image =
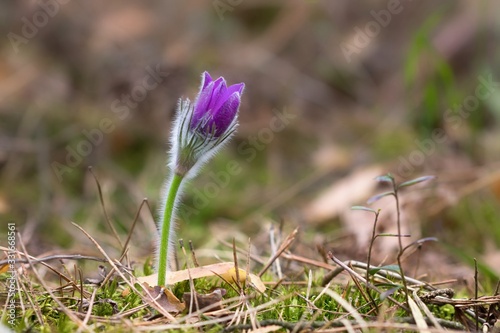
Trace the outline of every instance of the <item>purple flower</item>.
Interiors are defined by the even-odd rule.
[[[236,119],[237,114],[241,100],[241,96],[244,88],[244,83],[235,84],[227,87],[225,79],[220,77],[214,82],[208,72],[204,72],[200,91],[194,105],[194,113],[191,122],[190,127],[202,133],[207,134],[213,133],[216,138],[222,136]]]
[[[227,87],[225,80],[221,77],[214,81],[207,71],[202,74],[202,82],[199,93],[194,103],[187,99],[179,101],[175,123],[172,129],[171,140],[172,144],[170,166],[175,173],[189,179],[194,178],[201,166],[219,151],[229,140],[237,128],[238,122],[238,111],[241,100],[241,95],[245,86],[243,83],[235,84]]]

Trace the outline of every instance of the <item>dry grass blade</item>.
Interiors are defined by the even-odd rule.
[[[247,255],[245,271],[247,272],[247,277],[249,276],[250,272],[250,266],[251,254],[250,256],[251,248],[251,241],[249,237],[248,242]]]
[[[102,209],[105,216],[105,219],[108,226],[112,232],[115,238],[120,246],[120,247],[124,252],[124,248],[121,240],[117,232],[110,219],[106,209],[103,197],[102,189],[99,181],[96,175],[95,175],[91,166],[87,168],[94,178],[98,189],[99,197]]]
[[[279,243],[279,240],[276,240],[276,234],[277,234],[274,227],[274,224],[271,224],[269,235],[270,240],[271,252],[273,255],[278,252],[277,251],[277,243]],[[277,275],[278,279],[282,279],[283,278],[280,261],[278,256],[274,262],[276,275]]]
[[[237,247],[236,250],[239,253],[245,255],[249,255],[252,260],[257,263],[264,265],[266,263],[260,257],[254,254],[250,253],[249,254],[247,250],[240,249],[242,248]],[[230,243],[224,240],[218,240],[219,243],[223,245],[232,249],[233,246],[232,243]]]
[[[90,256],[84,256],[76,254],[72,255],[56,255],[39,258],[23,253],[20,251],[16,251],[17,255],[23,256],[30,259],[20,259],[18,258],[14,261],[17,263],[29,263],[31,260],[31,264],[40,264],[44,266],[50,270],[56,275],[63,279],[67,282],[75,286],[76,286],[73,280],[69,277],[60,272],[45,262],[51,260],[60,260],[64,259],[75,260],[80,260],[85,259],[103,262],[107,260],[99,258]],[[9,261],[7,260],[0,261],[0,265],[5,264]],[[9,249],[0,246],[0,250],[7,251]]]
[[[26,283],[29,284],[29,290],[27,290],[25,284],[20,282],[19,284],[25,294],[27,298],[29,303],[31,304],[31,308],[32,308],[40,324],[43,325],[44,322],[42,313],[39,306],[38,302],[34,301],[33,298],[34,295],[32,286],[32,282],[28,279],[26,279]],[[6,307],[8,303],[9,304],[10,303],[6,302]]]
[[[374,290],[379,293],[381,293],[381,291],[367,281],[361,276],[349,267],[344,263],[331,254],[330,258],[338,265],[348,272],[351,276],[356,278],[367,285],[370,289]],[[390,296],[386,297],[394,303],[407,311],[409,311],[409,309],[404,305],[399,302]]]
[[[154,326],[150,326],[147,328],[139,328],[140,331],[182,329],[187,330],[189,329],[206,327],[210,325],[226,323],[237,320],[243,316],[248,315],[251,313],[255,314],[273,307],[289,298],[294,296],[291,294],[287,294],[273,299],[268,302],[249,309],[245,311],[241,309],[241,305],[242,297],[237,297],[223,300],[221,304],[225,305],[237,301],[237,303],[231,307],[239,307],[235,312],[228,315],[202,321],[190,323],[188,324],[189,319],[202,315],[202,310],[195,312],[190,316],[179,318],[178,322],[174,324],[165,324]],[[226,331],[231,331],[230,327],[226,327]]]
[[[189,240],[189,245],[191,256],[193,263],[194,267],[200,267],[200,266],[197,260],[196,256],[196,252],[193,245],[191,240]]]
[[[65,259],[72,260],[90,260],[102,262],[106,262],[106,260],[101,258],[76,254],[64,254],[62,255],[54,255],[38,258],[31,256],[30,258],[32,264],[42,263],[46,261],[59,260]],[[15,262],[18,263],[29,263],[28,259],[16,259]],[[8,263],[7,259],[3,260],[0,260],[0,266]],[[8,251],[8,249],[4,247],[0,246],[0,251]],[[17,253],[24,255],[23,253],[19,252]]]
[[[28,254],[24,244],[19,234],[18,235],[19,242],[24,253],[26,258],[28,259],[28,263],[31,269],[39,282],[51,297],[59,306],[61,311],[70,318],[73,322],[77,323],[79,327],[86,331],[90,331],[77,316],[74,315],[72,311],[67,308],[56,296],[45,283],[44,279],[40,275],[35,267],[31,262],[30,256]]]
[[[147,198],[145,198],[141,203],[135,216],[131,227],[124,245],[122,247],[122,252],[120,256],[124,256],[127,250],[128,245],[131,239],[133,233],[135,229],[137,222],[138,222],[141,211],[144,205],[144,204],[148,202]]]
[[[240,293],[244,290],[240,284],[240,271],[238,265],[238,261],[236,249],[235,239],[233,237],[233,260],[235,267],[235,272],[236,278],[234,282],[235,282],[239,289]]]
[[[195,288],[194,281],[190,272],[190,270],[189,265],[188,265],[186,270],[188,275],[190,288],[190,292],[189,307],[188,312],[190,315],[193,311],[193,306],[196,306],[196,309],[199,310],[200,306],[198,302],[198,298],[196,296],[197,293]],[[187,258],[188,258],[184,245],[183,239],[179,239],[180,246],[186,261],[187,263]]]
[[[330,271],[335,269],[336,267],[324,262],[319,261],[311,259],[297,255],[290,253],[285,253],[281,255],[283,256],[282,257],[289,260],[300,262],[300,263],[322,268]]]
[[[410,308],[411,312],[417,326],[422,333],[430,333],[428,329],[428,326],[424,318],[420,309],[412,297],[409,296],[407,299],[408,299],[408,304]]]
[[[495,296],[483,296],[476,299],[451,299],[446,297],[438,296],[427,301],[427,303],[438,305],[442,305],[449,304],[457,308],[466,308],[470,307],[479,306],[491,305],[500,303],[500,294]]]
[[[351,322],[346,319],[343,319],[339,321],[344,325],[347,332],[351,333],[355,333],[356,331],[351,323]]]
[[[434,327],[439,328],[437,329],[442,329],[442,328],[438,321],[422,300],[420,298],[417,294],[417,290],[413,290],[413,299],[421,310],[422,310],[432,323]]]
[[[126,282],[130,289],[137,293],[137,295],[140,295],[144,302],[148,302],[144,296],[136,289],[133,283],[129,281],[112,260],[97,242],[81,227],[77,224],[73,222],[70,222],[89,238],[89,239],[96,247],[101,253],[108,261],[111,266],[122,279]],[[150,300],[152,300],[150,304],[155,307],[155,309],[171,321],[176,322],[176,319],[169,313],[163,310],[163,309],[153,298],[149,293],[146,288],[142,289],[147,293]]]
[[[97,291],[97,288],[95,288],[92,293],[89,303],[88,309],[84,319],[82,324],[86,326],[89,320],[91,315],[94,302]],[[81,327],[80,326],[76,333],[80,333],[81,331]]]
[[[115,273],[115,270],[113,269],[112,268],[105,277],[101,284],[106,284],[112,277]],[[126,255],[127,251],[123,252],[125,253],[122,253],[119,259],[120,260],[117,260],[118,263],[122,263],[121,262]]]
[[[343,267],[348,266],[354,267],[366,270],[367,268],[367,264],[359,261],[350,260],[343,262],[343,265],[339,268],[335,268],[334,275],[329,277],[333,278],[334,277],[344,270]],[[409,282],[415,287],[423,287],[429,290],[436,290],[429,283],[425,282],[406,276],[405,275],[405,279]],[[393,271],[382,269],[378,270],[376,275],[379,275],[386,278],[396,279],[400,280],[402,276],[398,273]],[[371,268],[375,268],[372,265]],[[445,282],[448,283],[450,282]]]
[[[330,289],[325,289],[325,293],[332,297],[335,301],[339,303],[344,309],[348,311],[350,315],[354,317],[363,332],[366,333],[368,332],[368,326],[361,316],[356,310],[354,307],[353,307],[345,300],[338,294]]]
[[[298,228],[296,228],[288,235],[274,255],[271,257],[263,268],[257,275],[260,277],[265,273],[274,262],[293,242],[298,232]]]

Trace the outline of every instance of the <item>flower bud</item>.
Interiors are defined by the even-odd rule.
[[[227,87],[225,79],[221,77],[214,81],[208,72],[203,72],[201,88],[194,105],[187,99],[179,102],[177,117],[172,134],[171,168],[178,174],[190,178],[195,176],[197,168],[203,164],[221,148],[233,134],[238,124],[238,112],[244,87],[244,83],[235,84]]]
[[[214,82],[208,72],[203,72],[203,80],[200,91],[194,106],[194,113],[191,122],[191,129],[198,131],[202,134],[211,135],[218,137],[222,136],[236,119],[241,99],[241,95],[244,88],[244,83],[235,84],[231,86],[227,87],[224,78],[220,77]]]

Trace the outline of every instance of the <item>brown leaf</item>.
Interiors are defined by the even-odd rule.
[[[151,287],[147,284],[145,285],[149,293],[153,298],[151,300],[148,295],[148,301],[156,300],[157,303],[166,311],[170,313],[178,313],[184,310],[185,306],[179,300],[171,291],[165,288],[158,286]]]
[[[202,294],[195,292],[194,295],[190,292],[183,294],[183,298],[186,308],[190,308],[191,300],[194,296],[194,301],[193,308],[196,310],[207,308],[207,310],[211,311],[222,310],[222,305],[221,301],[223,297],[226,293],[226,290],[222,288],[217,288],[212,292],[208,294]]]
[[[262,281],[259,276],[250,273],[248,277],[249,283],[250,281],[251,286],[260,292],[263,293],[266,291],[266,287]]]

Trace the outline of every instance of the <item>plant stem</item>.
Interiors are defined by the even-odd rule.
[[[408,288],[407,283],[404,272],[401,259],[402,256],[404,251],[402,243],[401,223],[400,216],[400,206],[398,194],[398,188],[395,182],[393,180],[394,195],[396,203],[397,215],[398,242],[399,246],[399,251],[397,256],[397,260],[399,267],[404,288],[405,292],[406,303],[409,304],[408,298],[409,298],[408,292]]]
[[[173,239],[175,235],[175,218],[174,213],[176,200],[183,180],[183,176],[176,173],[174,173],[168,189],[165,205],[163,220],[161,224],[161,234],[159,250],[158,273],[158,286],[165,286],[166,277],[166,273],[170,268],[170,256],[172,255],[170,247],[173,245]]]
[[[370,283],[370,271],[371,255],[374,242],[377,237],[376,233],[376,229],[379,215],[380,214],[380,210],[378,210],[375,214],[375,219],[373,228],[372,232],[372,236],[369,247],[367,259],[366,275],[365,280],[366,278],[366,293],[370,299],[373,305],[376,312],[377,314],[378,312],[378,308],[370,292],[371,292],[369,285]]]

